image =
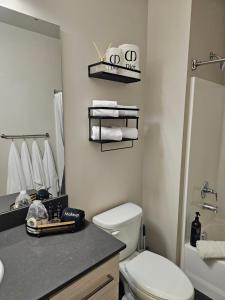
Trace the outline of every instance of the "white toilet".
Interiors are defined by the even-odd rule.
[[[194,289],[190,281],[182,271],[182,270],[169,260],[161,256],[148,251],[138,252],[136,251],[138,243],[142,216],[142,208],[132,203],[126,203],[98,215],[93,218],[93,222],[99,227],[111,234],[126,244],[127,248],[120,252],[120,268],[121,276],[125,286],[127,286],[133,295],[133,299],[146,300],[194,300]],[[124,299],[132,299],[130,293],[128,292]]]

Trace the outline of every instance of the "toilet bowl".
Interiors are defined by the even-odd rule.
[[[93,223],[114,236],[126,244],[127,248],[120,252],[120,267],[121,279],[128,288],[130,290],[127,296],[125,295],[124,299],[155,300],[194,300],[194,289],[190,281],[180,268],[166,258],[146,250],[141,252],[136,251],[138,243],[142,216],[142,208],[132,203],[126,203],[98,215],[93,218]]]

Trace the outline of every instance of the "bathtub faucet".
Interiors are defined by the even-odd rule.
[[[217,205],[213,205],[203,202],[205,203],[201,204],[200,205],[202,209],[206,209],[214,212],[215,213],[219,212],[218,211],[218,206]]]
[[[217,200],[217,192],[213,189],[209,187],[209,184],[206,180],[203,184],[201,191],[201,197],[202,199],[206,198],[207,194],[211,194],[215,196],[216,202]]]

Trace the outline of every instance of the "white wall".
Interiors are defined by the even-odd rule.
[[[176,257],[178,221],[181,162],[182,145],[187,69],[190,22],[191,6],[191,0],[174,0],[170,1],[156,0],[149,0],[148,11],[148,39],[147,62],[147,76],[148,88],[145,109],[144,142],[143,181],[143,203],[147,228],[148,244],[152,250],[162,254],[175,261]]]
[[[87,65],[96,62],[97,57],[92,44],[93,39],[103,50],[111,41],[115,46],[124,43],[134,43],[140,46],[141,60],[141,69],[145,72],[147,16],[147,0],[138,1],[134,0],[73,0],[49,0],[43,1],[29,0],[14,0],[10,1],[0,0],[1,5],[35,16],[57,24],[61,26],[62,34],[63,62],[63,83],[65,107],[66,170],[66,188],[71,206],[83,208],[89,218],[98,212],[126,201],[132,201],[141,204],[142,192],[142,137],[133,149],[101,153],[98,145],[93,144],[88,141],[88,126],[87,109],[92,98],[114,99],[118,100],[123,104],[140,106],[141,112],[141,120],[143,120],[143,106],[145,98],[144,80],[137,84],[126,85],[98,80],[88,79]]]
[[[3,23],[0,23],[0,34],[1,38],[0,57],[0,88],[1,92],[0,103],[0,127],[1,133],[12,135],[21,134],[39,134],[48,132],[51,135],[49,141],[55,154],[55,130],[53,98],[54,94],[54,89],[61,89],[62,84],[61,79],[61,52],[60,41],[57,39]],[[11,140],[0,139],[0,195],[6,194],[7,168],[7,163]],[[37,141],[42,149],[43,147],[43,140]],[[17,140],[18,149],[20,148],[21,140]]]

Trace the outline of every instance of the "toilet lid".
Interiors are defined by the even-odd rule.
[[[128,277],[133,284],[139,289],[146,294],[152,295],[161,299],[172,300],[187,300],[192,298],[194,292],[193,287],[190,281],[182,271],[182,270],[173,263],[167,259],[163,257],[153,253],[149,251],[145,251],[126,263],[125,267]]]

